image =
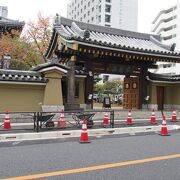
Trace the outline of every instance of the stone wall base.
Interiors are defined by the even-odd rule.
[[[180,110],[180,105],[172,104],[164,104],[164,110],[174,110],[172,109]]]
[[[56,106],[46,105],[42,105],[42,111],[45,112],[62,112],[60,111],[64,110],[64,106],[62,105]]]
[[[156,104],[150,104],[146,105],[148,104],[143,104],[142,107],[142,109],[152,109],[157,110],[158,109],[158,105]]]
[[[175,108],[176,110],[180,110],[180,105],[170,104],[164,104],[164,110],[171,111]],[[142,109],[152,109],[157,110],[158,109],[158,105],[156,104],[150,104],[146,105],[148,104],[143,104],[142,107]]]

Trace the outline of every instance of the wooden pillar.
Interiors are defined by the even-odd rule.
[[[140,91],[139,96],[140,94],[139,108],[142,109],[142,105],[147,103],[145,99],[147,96],[147,88],[148,86],[146,77],[148,73],[148,68],[146,67],[141,67],[141,71],[139,79],[139,83],[140,87],[139,89]]]
[[[75,62],[77,57],[76,56],[72,56],[70,61],[69,62],[69,66],[70,68],[67,75],[67,82],[68,80],[67,87],[67,104],[65,105],[65,109],[68,110],[74,110],[79,109],[79,104],[76,104],[75,101]]]

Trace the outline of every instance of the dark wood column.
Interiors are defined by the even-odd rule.
[[[74,110],[79,109],[79,104],[75,103],[75,64],[76,56],[72,56],[70,61],[69,62],[69,66],[70,68],[68,72],[67,79],[68,83],[67,84],[67,104],[65,105],[65,109],[68,110]]]
[[[148,73],[148,68],[146,67],[141,67],[141,72],[139,78],[139,84],[140,88],[139,86],[140,94],[139,92],[140,97],[139,97],[140,99],[139,104],[140,102],[139,107],[141,109],[142,109],[142,105],[147,103],[145,99],[147,96],[147,85],[148,85],[146,77]]]
[[[85,64],[85,67],[88,73],[86,80],[85,93],[85,103],[86,103],[88,108],[92,109],[93,107],[93,84],[94,80],[93,65],[92,60],[88,59]]]

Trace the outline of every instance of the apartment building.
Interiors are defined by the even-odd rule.
[[[178,41],[177,40],[177,22],[178,24],[177,17],[177,5],[176,5],[166,9],[165,9],[159,12],[155,19],[153,20],[152,25],[152,32],[156,34],[160,34],[161,35],[161,39],[162,43],[169,45],[173,44],[174,42],[177,46]]]
[[[8,16],[8,10],[6,6],[0,6],[0,17],[2,17],[7,18]]]
[[[138,19],[138,0],[70,0],[67,10],[67,16],[69,19],[73,19],[75,20],[93,24],[105,26],[115,28],[129,30],[133,31],[137,31]]]
[[[161,35],[161,42],[164,44],[170,45],[175,44],[175,50],[180,51],[180,0],[177,0],[178,4],[166,9],[160,11],[153,21],[152,24],[152,30],[151,30],[153,33]],[[158,69],[154,71],[154,73],[163,74],[180,74],[180,64],[174,63],[158,63]]]

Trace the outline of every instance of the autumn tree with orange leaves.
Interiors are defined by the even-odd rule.
[[[51,30],[50,21],[50,17],[43,17],[39,12],[37,22],[31,22],[33,21],[28,22],[21,36],[19,32],[15,31],[13,31],[10,33],[2,36],[0,40],[0,60],[2,61],[3,57],[7,55],[11,57],[11,60],[10,69],[22,69],[27,70],[38,64],[47,62],[43,55],[48,45],[50,38]]]
[[[51,32],[52,26],[51,28],[50,22],[51,18],[49,17],[43,17],[41,13],[39,13],[38,16],[38,21],[36,23],[31,21],[27,23],[27,27],[26,27],[24,39],[25,37],[27,42],[28,41],[33,42],[33,44],[37,49],[43,58],[45,63],[47,61],[44,57],[43,55],[46,50],[50,40]]]

